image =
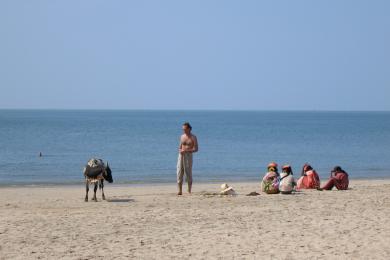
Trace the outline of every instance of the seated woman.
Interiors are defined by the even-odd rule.
[[[279,193],[279,175],[276,163],[273,162],[268,165],[267,170],[268,171],[263,178],[261,184],[261,191],[262,191],[268,194],[274,194]]]
[[[301,175],[297,182],[297,189],[319,189],[320,187],[320,180],[318,175],[314,169],[309,164],[305,164],[303,167]]]
[[[334,187],[335,187],[339,190],[346,190],[348,189],[349,181],[349,177],[347,173],[339,166],[335,166],[331,173],[330,180],[329,178],[328,182],[321,188],[325,190],[330,190]]]
[[[282,194],[291,194],[293,190],[296,185],[296,183],[292,175],[293,175],[293,173],[290,165],[284,165],[282,168],[282,173],[280,173],[279,188],[279,189]]]

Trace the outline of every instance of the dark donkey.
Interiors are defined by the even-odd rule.
[[[104,162],[100,159],[96,159],[92,158],[94,159],[90,159],[84,169],[84,174],[86,182],[86,193],[85,200],[87,203],[88,199],[89,185],[93,183],[94,185],[94,195],[92,199],[92,200],[97,201],[96,194],[98,186],[98,185],[102,192],[102,199],[105,200],[104,189],[104,180],[108,181],[109,183],[113,183],[112,172],[108,164],[104,165]]]

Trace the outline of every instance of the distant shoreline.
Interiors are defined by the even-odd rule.
[[[0,183],[0,188],[21,188],[25,187],[38,188],[63,187],[78,187],[86,185],[83,179],[79,182],[57,183]],[[160,182],[137,182],[125,181],[115,182],[114,180],[114,184],[110,184],[106,183],[107,186],[112,187],[125,187],[129,186],[136,187],[142,187],[165,186],[172,186],[176,187],[176,182],[174,181],[170,182],[166,181]],[[258,180],[207,180],[195,181],[193,186],[200,185],[209,185],[226,183],[237,184],[260,184],[260,176]],[[388,181],[390,180],[390,176],[388,177],[376,177],[372,178],[366,177],[356,177],[358,178],[349,177],[352,182],[358,181],[356,182],[375,182]],[[321,183],[325,183],[327,179],[321,179]],[[298,179],[297,177],[294,178]]]

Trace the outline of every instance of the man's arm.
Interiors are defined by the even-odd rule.
[[[182,137],[180,137],[179,144],[179,149],[178,147],[179,153],[182,153],[183,152],[182,147],[182,140],[181,142]]]
[[[193,135],[193,139],[194,143],[193,151],[192,152],[194,153],[198,151],[198,144],[197,137]]]

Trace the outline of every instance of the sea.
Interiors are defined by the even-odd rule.
[[[108,162],[112,170],[115,183],[141,184],[176,183],[176,166],[178,154],[179,138],[182,133],[182,123],[189,121],[199,142],[199,152],[194,155],[193,177],[195,182],[210,182],[259,181],[264,174],[268,163],[274,161],[280,165],[291,164],[295,176],[299,176],[304,163],[310,163],[323,179],[328,177],[332,168],[338,165],[347,171],[352,179],[381,179],[390,177],[390,112],[263,111],[196,111],[110,110],[4,110],[0,111],[0,185],[50,185],[83,183],[83,168],[90,158],[100,158]]]

